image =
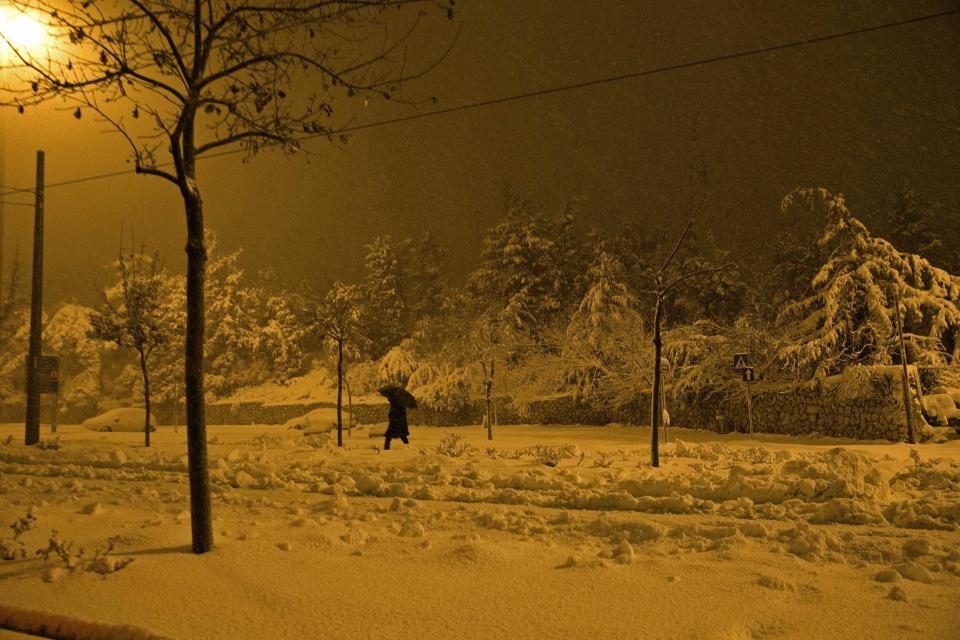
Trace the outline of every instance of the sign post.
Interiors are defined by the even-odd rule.
[[[748,432],[752,438],[753,433],[752,406],[749,384],[755,380],[754,370],[750,365],[750,355],[746,352],[742,352],[733,354],[733,370],[740,373],[745,389],[748,424]]]
[[[750,386],[755,380],[755,373],[753,367],[745,367],[742,371],[742,378],[745,388],[748,423],[748,432],[751,438],[753,437],[752,404]]]
[[[53,394],[52,405],[51,429],[54,434],[57,430],[57,425],[59,397],[59,357],[51,355],[40,355],[36,367],[36,372],[39,394]]]

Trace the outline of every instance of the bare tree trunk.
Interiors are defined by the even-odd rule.
[[[916,432],[914,424],[913,408],[911,400],[910,387],[906,358],[906,354],[902,331],[902,322],[899,307],[899,296],[895,287],[894,290],[894,296],[895,316],[902,370],[903,400],[907,430],[907,437],[910,444],[916,444]]]
[[[654,340],[655,354],[653,386],[651,397],[652,410],[651,421],[651,463],[653,467],[659,467],[659,430],[662,419],[662,411],[660,399],[662,341],[661,330],[663,310],[663,298],[658,290],[654,324]]]
[[[494,374],[495,360],[491,358],[489,370],[489,374],[485,380],[486,402],[487,430],[488,440],[493,440],[493,414],[492,391],[494,380]]]
[[[343,379],[343,339],[341,335],[337,340],[338,348],[337,377],[337,439],[338,447],[343,447],[342,411]]]
[[[194,140],[192,113],[184,116],[185,125],[181,141],[174,141],[175,159],[179,156],[181,193],[184,199],[187,224],[187,274],[186,283],[187,303],[185,349],[185,399],[191,508],[192,548],[194,553],[204,553],[213,549],[212,518],[209,481],[205,415],[204,368],[205,300],[204,292],[207,255],[204,234],[203,203],[196,181]],[[182,157],[177,152],[177,142],[182,142]]]
[[[348,435],[352,437],[352,428],[354,424],[353,408],[352,399],[352,392],[351,387],[348,380],[344,377],[344,383],[347,391],[348,401]]]
[[[151,413],[150,390],[150,385],[146,357],[142,350],[140,353],[140,363],[144,386],[145,416],[145,425],[144,429],[145,439],[145,447],[150,447],[150,423]]]

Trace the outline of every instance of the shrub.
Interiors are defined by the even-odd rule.
[[[438,444],[436,449],[437,453],[451,457],[460,457],[474,448],[460,434],[454,433],[450,433],[442,438]]]

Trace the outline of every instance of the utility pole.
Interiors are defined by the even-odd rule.
[[[42,325],[42,288],[43,254],[44,192],[44,171],[45,157],[43,151],[37,151],[36,168],[35,210],[30,331],[26,387],[27,399],[25,433],[25,445],[38,444],[40,437],[40,393],[38,371],[42,347],[41,339]]]

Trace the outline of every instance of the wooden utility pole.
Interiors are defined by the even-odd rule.
[[[912,444],[916,444],[916,435],[913,417],[912,404],[910,396],[910,388],[905,347],[903,338],[901,314],[899,308],[899,295],[897,289],[894,289],[895,317],[902,371],[903,393],[903,399],[906,421],[908,442]]]
[[[44,200],[44,171],[45,159],[43,151],[37,151],[36,167],[35,211],[30,331],[27,370],[26,392],[27,398],[25,429],[25,445],[38,444],[40,437],[40,391],[38,373],[39,364],[42,348],[41,338],[42,326],[42,291]]]

